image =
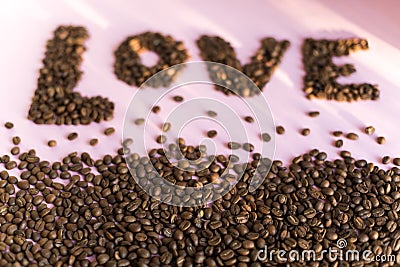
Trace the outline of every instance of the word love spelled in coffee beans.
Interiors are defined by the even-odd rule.
[[[114,104],[106,98],[99,96],[89,98],[73,91],[81,77],[82,73],[80,66],[82,60],[81,56],[85,50],[84,43],[89,36],[87,31],[84,27],[60,26],[55,30],[53,39],[49,40],[47,44],[45,56],[38,80],[37,86],[29,112],[28,118],[37,124],[76,125],[81,124],[86,125],[92,122],[100,122],[104,120],[112,120],[114,111]]]

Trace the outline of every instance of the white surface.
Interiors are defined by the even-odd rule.
[[[43,159],[53,160],[74,151],[87,151],[95,155],[113,154],[120,144],[123,116],[130,99],[137,89],[121,82],[113,75],[114,50],[128,36],[147,31],[158,31],[171,35],[177,40],[182,40],[191,55],[191,60],[199,60],[199,52],[194,41],[202,34],[218,35],[231,42],[244,64],[259,46],[259,40],[267,36],[290,40],[291,46],[284,56],[283,61],[264,90],[277,124],[286,127],[286,134],[277,138],[276,158],[286,160],[315,147],[328,152],[330,158],[336,157],[339,150],[331,146],[334,139],[330,133],[334,130],[353,131],[360,135],[359,141],[344,140],[344,149],[353,151],[355,156],[378,162],[383,155],[400,156],[400,129],[399,122],[400,78],[400,30],[399,5],[397,1],[211,1],[50,1],[5,1],[0,4],[0,74],[0,103],[1,125],[6,121],[13,121],[16,127],[10,131],[1,127],[0,151],[5,154],[12,147],[11,137],[18,134],[22,139],[21,149],[35,148]],[[116,103],[115,117],[113,121],[85,126],[55,126],[37,125],[26,119],[44,54],[46,41],[51,38],[53,30],[61,24],[83,25],[87,28],[91,36],[86,45],[88,49],[85,53],[82,67],[84,74],[76,90],[85,95],[98,95],[107,96]],[[380,101],[362,101],[355,103],[341,103],[330,101],[308,101],[302,91],[302,78],[304,74],[301,59],[301,45],[305,37],[324,38],[334,38],[361,37],[369,40],[370,50],[352,54],[348,57],[337,59],[338,63],[355,63],[357,73],[341,81],[352,82],[369,82],[379,84],[381,95]],[[362,135],[361,130],[368,125],[374,125],[377,132],[372,136]],[[107,126],[114,126],[118,133],[107,138],[102,133]],[[79,132],[79,138],[71,143],[65,136],[73,131]],[[307,117],[306,112],[319,109],[321,116],[314,119]],[[307,137],[300,136],[299,131],[302,127],[309,127],[312,133]],[[383,146],[377,144],[375,140],[378,135],[386,136],[387,144]],[[88,140],[93,137],[99,137],[99,145],[93,148],[88,145]],[[58,141],[57,148],[48,148],[46,144],[50,138]],[[230,104],[231,98],[211,92],[223,101]],[[204,130],[210,129],[210,125],[204,125]],[[201,134],[188,133],[191,137]]]

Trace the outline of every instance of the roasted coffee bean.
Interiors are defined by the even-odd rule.
[[[310,129],[306,128],[305,128],[301,130],[301,134],[304,136],[308,136],[310,133]]]
[[[143,125],[145,121],[145,119],[141,118],[137,118],[139,119],[135,119],[134,123],[137,125]]]
[[[73,132],[69,134],[68,133],[67,139],[71,141],[74,140],[78,137],[78,133],[74,132]]]
[[[385,164],[389,164],[391,159],[390,158],[389,156],[384,156],[382,159],[382,163]]]
[[[249,143],[244,143],[242,146],[243,150],[250,152],[254,151],[254,145]]]
[[[175,96],[174,95],[173,100],[176,102],[182,102],[184,100],[182,96],[177,96],[179,95]]]
[[[347,139],[352,140],[357,140],[358,139],[358,135],[354,133],[348,133],[346,136]]]
[[[335,142],[335,147],[340,148],[343,146],[343,140],[341,139],[337,140]]]
[[[228,142],[227,147],[230,149],[235,150],[241,148],[241,144],[240,144],[236,142]]]
[[[171,128],[171,123],[167,122],[165,122],[162,127],[162,131],[164,132],[168,132]]]
[[[166,142],[166,140],[167,140],[165,135],[160,135],[156,138],[156,142],[160,144],[162,144]]]
[[[110,128],[106,128],[104,131],[104,133],[106,136],[113,135],[111,134],[115,133],[115,129],[112,127],[108,127]]]
[[[209,110],[208,112],[207,110],[207,114],[209,117],[213,117],[212,118],[217,116],[217,113],[215,111]]]
[[[212,130],[211,130],[207,132],[207,136],[210,138],[212,138],[216,137],[218,133],[216,132],[218,131]]]
[[[277,134],[282,135],[285,133],[285,130],[283,126],[277,126],[276,129]]]
[[[333,131],[332,135],[333,133],[333,136],[338,137],[342,136],[343,134],[343,132],[341,131]]]
[[[261,137],[264,142],[270,142],[271,141],[271,137],[270,134],[266,133],[262,133]]]
[[[377,143],[380,144],[381,144],[381,145],[386,143],[386,141],[385,137],[379,136],[381,137],[377,137]]]
[[[400,158],[394,158],[393,160],[393,164],[397,166],[400,166]]]
[[[48,142],[48,146],[51,147],[55,147],[57,144],[58,143],[54,140],[49,140]]]
[[[14,126],[14,124],[10,122],[6,122],[4,125],[6,129],[12,129]]]
[[[371,135],[375,132],[375,128],[373,126],[369,126],[365,128],[365,132],[366,134]]]
[[[312,111],[308,112],[308,115],[313,118],[317,117],[321,114],[320,113],[319,111]]]
[[[249,123],[253,123],[254,122],[254,118],[250,116],[246,116],[245,118],[244,116],[244,120]]]
[[[98,144],[98,139],[97,138],[93,138],[89,140],[89,144],[92,146],[94,146]]]
[[[155,106],[153,107],[152,108],[152,112],[156,114],[160,112],[161,108],[159,106]]]

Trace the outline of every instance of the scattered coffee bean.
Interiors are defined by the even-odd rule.
[[[210,138],[213,138],[217,136],[217,131],[213,130],[211,130],[207,132],[207,136]]]
[[[92,146],[94,146],[98,144],[98,139],[97,138],[93,138],[89,140],[89,144]]]
[[[67,139],[71,141],[74,140],[78,137],[78,133],[74,132],[73,132],[69,134],[68,133]]]
[[[6,129],[12,129],[14,126],[14,124],[10,122],[6,122],[4,125]]]
[[[106,128],[104,131],[104,134],[107,136],[109,136],[113,134],[114,132],[115,134],[115,129],[112,127],[108,127],[110,128]]]
[[[373,126],[369,126],[365,128],[365,132],[366,134],[371,135],[375,132],[375,128]]]
[[[55,147],[57,144],[58,143],[54,140],[49,140],[47,144],[48,144],[49,147]]]
[[[173,99],[175,102],[182,102],[184,100],[182,96],[174,96]]]
[[[393,164],[397,166],[400,166],[400,158],[394,158],[393,160]]]
[[[382,159],[382,163],[385,164],[389,164],[391,159],[390,158],[389,156],[384,156]]]
[[[165,143],[167,139],[165,135],[160,135],[156,138],[156,142],[160,144],[161,144]]]
[[[336,137],[339,137],[343,135],[343,132],[341,131],[333,131],[332,135]]]
[[[244,143],[242,146],[243,150],[250,152],[254,151],[254,145],[249,143]]]
[[[253,123],[254,122],[254,118],[250,116],[246,116],[244,119],[245,121],[249,123]]]
[[[162,131],[164,132],[168,132],[171,128],[171,123],[167,122],[165,122],[162,127]]]
[[[341,139],[337,140],[335,142],[335,147],[340,148],[343,146],[343,140]]]
[[[282,135],[285,133],[285,128],[282,126],[277,126],[276,129],[277,134]]]
[[[348,133],[346,136],[347,139],[352,140],[357,140],[358,139],[358,135],[354,133]]]
[[[139,126],[139,125],[143,125],[145,123],[145,119],[141,118],[137,118],[139,119],[135,119],[134,123]]]
[[[270,142],[271,141],[271,137],[270,134],[266,133],[262,133],[261,137],[264,142]]]
[[[207,115],[210,117],[216,117],[217,115],[218,114],[214,111],[210,110],[211,111],[207,111]]]
[[[10,152],[11,152],[12,155],[17,155],[21,152],[20,151],[19,147],[13,147]]]
[[[21,140],[19,136],[14,136],[12,139],[13,144],[15,145],[19,145],[21,141]]]
[[[241,148],[241,144],[236,142],[230,141],[232,142],[228,142],[227,145],[228,148],[234,150]]]
[[[381,137],[377,137],[377,143],[380,144],[385,144],[386,142],[386,141],[385,137],[379,136]]]
[[[307,114],[311,117],[314,118],[319,116],[320,114],[320,112],[318,111],[311,111]]]
[[[160,112],[161,108],[159,106],[155,106],[152,108],[152,112],[156,114]]]
[[[305,128],[301,130],[301,134],[304,136],[308,136],[310,133],[310,129],[306,128]]]

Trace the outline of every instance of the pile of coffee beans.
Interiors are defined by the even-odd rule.
[[[221,91],[227,95],[236,94],[245,97],[252,96],[260,93],[260,92],[269,81],[275,69],[279,64],[285,52],[290,45],[290,42],[286,40],[282,41],[278,41],[273,38],[265,38],[261,40],[261,46],[257,51],[255,55],[250,58],[250,63],[243,65],[238,60],[234,49],[229,42],[217,36],[209,36],[203,35],[197,40],[197,44],[201,52],[200,56],[206,61],[221,63],[229,66],[244,73],[255,83],[257,87],[253,86],[248,80],[237,76],[235,71],[230,71],[225,67],[216,65],[208,66],[211,80],[220,85],[214,86],[217,90]],[[231,84],[233,80],[236,84]]]
[[[130,85],[134,85],[139,87],[148,79],[155,74],[174,65],[183,63],[190,57],[182,42],[176,41],[170,36],[165,36],[160,33],[146,32],[141,34],[128,37],[117,49],[114,54],[115,54],[116,60],[114,64],[114,72],[117,78],[125,82]],[[178,65],[169,71],[159,74],[154,84],[150,82],[151,83],[146,84],[155,88],[162,86],[168,86],[174,79],[181,69]],[[154,66],[148,67],[143,64],[139,54],[147,50],[152,51],[158,55],[158,61]]]
[[[89,36],[87,31],[84,27],[60,26],[55,30],[53,39],[49,40],[47,44],[45,56],[38,80],[37,88],[35,92],[29,112],[28,118],[37,124],[76,125],[81,124],[85,125],[94,122],[100,122],[104,120],[109,120],[113,118],[114,104],[107,99],[99,96],[93,97],[86,97],[77,92],[72,91],[82,76],[82,72],[79,67],[82,61],[82,55],[85,50],[84,43]]]
[[[344,101],[371,100],[378,100],[380,92],[377,86],[368,83],[356,84],[341,84],[336,81],[339,76],[348,76],[356,71],[354,65],[350,64],[345,64],[341,66],[336,66],[331,58],[348,55],[352,51],[356,51],[362,49],[368,49],[368,42],[364,39],[355,38],[351,39],[329,40],[317,40],[308,38],[304,42],[302,49],[303,57],[303,62],[306,73],[304,80],[304,90],[308,98],[315,98],[331,100]]]
[[[136,181],[141,181],[154,167],[163,178],[179,185],[198,187],[222,179],[226,169],[236,169],[225,156],[210,157],[205,155],[205,146],[187,146],[182,138],[175,144],[171,144],[167,152],[158,148],[150,150],[149,157],[142,157],[134,153],[125,159],[122,148],[114,155],[107,155],[99,159],[94,159],[87,153],[72,153],[64,157],[60,163],[41,160],[34,150],[21,153],[15,161],[5,154],[0,160],[7,170],[0,170],[0,266],[168,266],[275,266],[284,264],[275,253],[272,260],[261,261],[257,255],[267,247],[268,251],[314,250],[321,260],[313,262],[301,260],[290,265],[315,266],[349,266],[353,263],[334,261],[321,251],[337,246],[338,239],[346,239],[348,246],[342,250],[372,251],[373,255],[395,255],[395,262],[386,265],[400,264],[400,230],[399,226],[400,198],[400,169],[396,167],[384,171],[368,161],[354,159],[349,151],[341,151],[341,159],[327,160],[327,154],[315,149],[306,154],[294,158],[292,164],[286,166],[280,161],[271,162],[254,152],[252,162],[241,165],[237,172],[244,171],[243,177],[227,194],[208,205],[201,205],[194,207],[181,207],[164,204],[145,193]],[[152,194],[169,193],[170,197],[182,200],[188,197],[175,192],[163,192],[164,188],[152,184]],[[190,168],[185,159],[208,163],[200,173]],[[168,161],[169,153],[180,150],[183,157],[176,167]],[[266,178],[256,191],[249,190],[251,181],[257,174]],[[361,259],[356,266],[366,266],[367,262]],[[228,179],[220,183],[221,188],[229,185]],[[18,178],[7,171],[19,172]],[[127,166],[133,167],[133,177]],[[266,167],[272,165],[268,174]]]

